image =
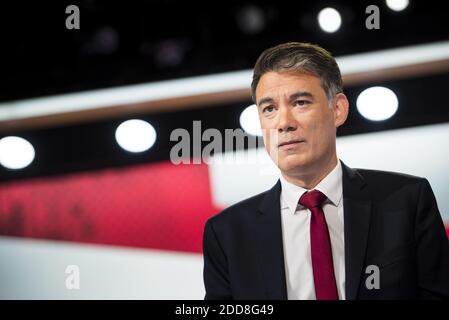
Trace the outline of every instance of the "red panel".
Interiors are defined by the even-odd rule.
[[[201,252],[201,243],[204,223],[208,218],[222,209],[212,205],[211,194],[207,165],[174,165],[169,162],[136,166],[123,169],[112,169],[89,173],[84,173],[51,178],[42,178],[25,181],[0,184],[0,235],[52,239],[70,241],[161,249],[192,252]],[[449,225],[447,231],[449,237]]]
[[[192,252],[201,252],[201,243],[204,224],[207,218],[220,211],[220,208],[214,207],[211,201],[211,193],[207,165],[174,165],[169,162],[136,166],[123,169],[111,169],[90,173],[84,173],[51,178],[42,178],[10,183],[0,184],[0,234],[13,236],[128,246]]]

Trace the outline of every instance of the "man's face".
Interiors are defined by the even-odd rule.
[[[289,72],[267,72],[261,78],[256,89],[256,98],[261,126],[263,130],[265,146],[271,157],[283,173],[289,174],[313,172],[326,165],[335,155],[336,128],[344,122],[347,116],[347,100],[343,94],[338,94],[330,103],[318,77],[307,73]],[[328,107],[331,102],[333,107]]]

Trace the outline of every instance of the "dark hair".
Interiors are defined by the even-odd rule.
[[[261,77],[266,73],[271,71],[278,72],[286,72],[290,71],[307,72],[311,73],[320,78],[321,85],[330,101],[337,93],[343,92],[343,87],[341,75],[338,65],[332,55],[326,50],[319,46],[308,43],[294,42],[288,42],[265,50],[259,57],[254,67],[253,78],[251,86],[251,95],[252,99],[256,104],[256,99],[255,95],[256,89]]]

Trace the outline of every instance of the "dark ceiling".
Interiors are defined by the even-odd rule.
[[[179,1],[172,0],[131,1],[10,1],[1,6],[1,37],[3,58],[1,62],[2,78],[0,101],[4,101],[160,80],[251,68],[260,52],[269,46],[286,41],[306,41],[320,44],[337,56],[380,49],[449,39],[448,12],[433,2],[431,6],[429,1],[411,1],[405,11],[397,12],[388,9],[384,1]],[[332,5],[342,13],[343,26],[335,35],[321,32],[315,18],[321,8]],[[366,30],[365,25],[365,8],[371,4],[377,4],[380,10],[380,30]],[[65,26],[66,15],[65,10],[68,4],[76,4],[80,10],[80,30],[68,30]],[[263,19],[251,29],[239,22],[250,15],[246,8],[251,8]]]

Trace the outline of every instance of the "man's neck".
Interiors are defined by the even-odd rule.
[[[293,174],[282,172],[282,176],[289,182],[297,186],[310,190],[316,187],[319,183],[321,181],[337,166],[338,162],[336,155],[323,166],[319,168],[313,168],[310,172],[306,173],[301,172]]]

